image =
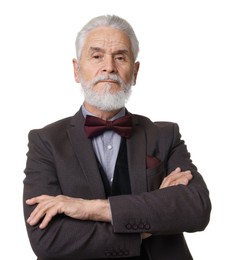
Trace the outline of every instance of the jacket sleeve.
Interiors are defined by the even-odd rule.
[[[48,227],[42,230],[36,225],[32,227],[26,223],[26,226],[30,242],[33,250],[39,259],[87,259],[100,258],[102,259],[119,256],[132,256],[139,255],[141,242],[139,234],[117,234],[113,232],[112,224],[108,223],[87,221],[80,221],[61,214],[54,217]],[[27,154],[27,162],[25,172],[23,199],[25,222],[34,208],[34,206],[29,206],[24,202],[30,198],[44,194],[56,196],[62,193],[62,189],[57,176],[56,164],[56,160],[53,155],[54,153],[53,149],[38,130],[32,130],[29,135],[29,150]]]
[[[155,131],[151,130],[155,127],[152,127],[149,133],[147,133],[148,147],[149,152],[153,152],[153,155],[162,162],[157,168],[160,170],[154,172],[154,179],[159,174],[163,178],[177,167],[179,167],[183,170],[191,170],[193,177],[188,186],[181,185],[160,189],[156,182],[155,189],[149,183],[147,179],[148,186],[146,192],[139,194],[118,196],[109,198],[112,212],[114,232],[119,233],[125,233],[148,232],[157,235],[177,234],[184,232],[193,232],[203,230],[207,225],[209,221],[211,208],[211,204],[207,187],[202,177],[195,166],[190,159],[190,155],[184,142],[181,138],[178,125],[171,123],[158,123],[155,128]],[[120,207],[120,211],[116,210]]]

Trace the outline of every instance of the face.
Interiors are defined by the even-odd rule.
[[[107,100],[110,102],[109,96],[116,95],[118,101],[120,93],[125,92],[129,92],[127,88],[135,84],[137,74],[139,67],[139,63],[134,63],[133,54],[131,48],[130,38],[122,31],[108,27],[101,27],[93,30],[89,33],[83,47],[80,60],[73,60],[75,77],[76,81],[82,84],[84,91],[91,88],[91,91],[101,98],[107,94],[108,96]]]

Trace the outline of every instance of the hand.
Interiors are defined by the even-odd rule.
[[[193,177],[191,173],[192,172],[188,170],[186,171],[181,171],[180,167],[178,167],[173,171],[166,177],[164,179],[161,184],[160,189],[168,187],[175,186],[180,184],[185,185],[187,186],[192,178]]]
[[[180,167],[178,167],[173,171],[166,177],[164,179],[161,184],[160,189],[162,189],[168,187],[175,186],[180,184],[184,185],[188,185],[192,177],[191,171],[187,170],[188,171],[181,171]],[[143,240],[148,238],[153,235],[150,233],[141,233],[141,239]]]
[[[150,233],[141,233],[141,239],[143,240],[148,238],[153,235]]]
[[[86,200],[78,198],[74,198],[62,195],[55,196],[41,195],[42,196],[35,197],[27,200],[25,204],[32,205],[38,204],[37,205],[26,222],[30,225],[36,225],[43,217],[43,219],[39,227],[42,229],[46,227],[54,216],[58,214],[64,214],[72,218],[83,220],[103,221],[110,222],[111,220],[111,216],[109,204],[108,200]]]

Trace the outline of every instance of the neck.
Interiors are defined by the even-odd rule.
[[[91,113],[95,115],[95,116],[105,120],[108,120],[117,114],[121,109],[121,108],[116,110],[110,111],[104,111],[97,108],[93,106],[86,102],[84,102],[84,105],[87,110]]]

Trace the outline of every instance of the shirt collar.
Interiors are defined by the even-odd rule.
[[[123,116],[125,116],[126,112],[126,110],[124,106],[118,113],[108,120],[111,121],[112,121],[119,118]],[[95,116],[97,116],[91,113],[85,108],[84,104],[83,103],[82,108],[81,106],[83,116],[86,117],[88,115]]]

